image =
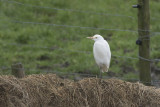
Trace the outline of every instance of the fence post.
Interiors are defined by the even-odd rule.
[[[25,74],[23,66],[21,63],[15,63],[17,64],[12,64],[11,69],[12,67],[12,73],[15,77],[20,78],[26,77],[25,76]]]
[[[151,75],[150,73],[151,69],[150,65],[150,61],[144,60],[141,58],[150,59],[150,36],[149,38],[150,32],[150,19],[149,4],[149,0],[138,0],[138,6],[137,4],[138,12],[138,28],[139,40],[136,42],[139,46],[139,57],[140,55],[139,63],[140,79],[140,81],[143,81],[141,82],[147,85],[151,85]]]

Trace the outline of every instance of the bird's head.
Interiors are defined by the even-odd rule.
[[[105,40],[104,39],[101,35],[97,34],[92,37],[88,37],[86,38],[91,39],[95,41],[101,40]]]

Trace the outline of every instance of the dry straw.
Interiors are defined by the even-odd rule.
[[[151,107],[156,107],[160,106],[160,89],[156,89],[155,87],[144,86],[143,84],[126,82],[121,80],[115,79],[101,79],[103,80],[96,78],[88,78],[75,82],[71,80],[66,79],[62,79],[57,76],[53,74],[48,74],[46,75],[30,75],[22,79],[18,79],[12,76],[0,76],[0,106],[3,107],[146,107],[153,106]]]

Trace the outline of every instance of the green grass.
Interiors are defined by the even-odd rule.
[[[135,43],[136,39],[137,41],[138,34],[134,32],[123,31],[105,30],[98,30],[92,29],[78,28],[58,26],[50,26],[43,24],[32,24],[16,23],[13,21],[44,23],[62,25],[69,25],[74,26],[89,27],[110,29],[133,30],[137,31],[137,9],[132,8],[132,5],[138,3],[136,1],[124,0],[94,0],[90,1],[82,0],[78,1],[68,0],[67,1],[63,0],[47,0],[43,1],[37,0],[30,1],[32,0],[16,0],[26,5],[19,5],[15,3],[4,2],[3,0],[0,3],[0,59],[1,59],[0,64],[1,67],[10,67],[12,63],[18,62],[22,62],[24,66],[27,70],[26,71],[27,74],[37,73],[41,73],[41,70],[47,70],[61,72],[66,73],[71,72],[86,73],[97,74],[98,68],[95,63],[92,52],[93,41],[86,39],[87,36],[92,36],[95,34],[100,34],[105,37],[110,45],[111,49],[113,55],[124,56],[137,57],[138,53],[138,47]],[[135,60],[123,58],[118,58],[112,57],[111,66],[109,71],[114,73],[116,77],[117,76],[121,76],[127,78],[133,77],[138,79],[138,60]],[[160,16],[159,12],[160,8],[159,6],[160,2],[154,0],[150,2],[151,16],[151,30],[158,32],[160,28],[159,20]],[[151,49],[152,47],[151,56],[153,58],[160,58],[160,52],[159,54],[160,47],[159,43],[160,39],[160,35],[151,38]],[[57,8],[78,10],[78,11],[71,11],[57,10],[46,8],[32,7],[27,5],[33,5],[37,6]],[[10,74],[10,71],[2,69],[0,74]],[[105,13],[109,15],[100,15],[95,13]],[[135,19],[128,17],[124,17],[127,16],[133,16]],[[159,66],[159,63],[155,63],[154,66]],[[115,15],[122,15],[126,15],[125,16],[117,16]],[[79,11],[88,11],[85,13]],[[90,54],[86,53],[90,51]],[[50,48],[43,48],[48,47]]]

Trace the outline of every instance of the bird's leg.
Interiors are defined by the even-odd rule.
[[[103,79],[102,78],[102,71],[103,73],[102,68],[100,65],[99,69],[100,68],[99,78]]]
[[[99,77],[100,78],[102,79],[102,72],[100,70]]]

